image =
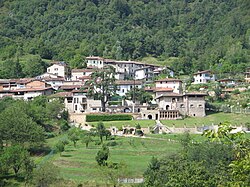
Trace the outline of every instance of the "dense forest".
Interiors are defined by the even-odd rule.
[[[86,56],[95,55],[124,60],[132,59],[141,60],[146,57],[153,57],[160,61],[169,61],[174,69],[185,74],[199,70],[212,69],[221,72],[227,72],[234,74],[245,71],[245,66],[249,66],[250,46],[250,1],[243,0],[120,0],[16,0],[1,0],[0,5],[0,53],[1,69],[3,70],[6,65],[11,63],[13,67],[18,67],[18,61],[21,56],[29,54],[35,54],[37,58],[55,60],[63,60],[70,63],[71,67],[76,67]],[[37,69],[42,69],[45,65],[40,63]],[[25,74],[20,76],[29,76]]]

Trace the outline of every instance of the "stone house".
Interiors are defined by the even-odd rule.
[[[206,115],[205,112],[205,96],[208,94],[202,93],[189,93],[179,94],[175,93],[171,92],[173,93],[169,93],[156,97],[156,100],[158,104],[158,106],[157,110],[143,110],[141,111],[141,115],[143,119],[152,119],[156,120],[163,119],[179,119],[183,116],[203,117]]]

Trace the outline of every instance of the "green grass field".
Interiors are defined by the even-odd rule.
[[[146,169],[150,160],[153,156],[158,158],[175,152],[180,149],[180,144],[175,142],[170,142],[166,139],[154,137],[154,139],[146,138],[138,138],[134,137],[129,138],[121,137],[116,137],[117,146],[109,147],[110,151],[110,156],[108,160],[109,162],[118,163],[124,163],[128,172],[126,175],[129,178],[138,178],[142,177],[143,173]],[[75,149],[71,141],[67,146],[61,157],[58,153],[51,158],[54,164],[60,168],[60,175],[66,180],[70,180],[74,182],[74,184],[78,184],[82,183],[85,186],[90,186],[94,185],[99,184],[103,185],[108,181],[102,171],[102,168],[98,166],[95,157],[98,151],[101,147],[101,145],[96,145],[93,141],[89,146],[89,148],[85,148],[85,144],[83,144],[79,141]],[[61,138],[56,137],[48,140],[48,144],[52,146]]]
[[[136,124],[140,124],[141,127],[147,127],[154,126],[155,124],[155,120],[129,120],[127,121],[111,121],[103,122],[106,128],[108,128],[112,126],[117,126],[115,127],[119,128],[123,126],[128,126],[128,125],[135,128]],[[87,122],[91,125],[97,126],[98,122]]]
[[[219,112],[221,113],[216,113],[210,114],[204,117],[189,117],[182,120],[161,120],[161,122],[165,125],[172,127],[174,124],[176,128],[177,127],[184,127],[185,124],[187,126],[185,127],[190,127],[207,125],[218,124],[221,122],[229,121],[232,125],[236,125],[238,126],[242,124],[243,125],[248,122],[250,122],[250,115],[241,114],[227,113]],[[128,126],[128,125],[132,126],[136,126],[136,124],[140,124],[141,127],[150,127],[155,125],[155,121],[153,120],[132,120],[130,121],[117,121],[103,122],[106,128],[108,128],[112,126],[117,126],[115,127],[119,128],[123,126]],[[97,122],[89,122],[90,126],[91,125],[97,126]]]
[[[186,118],[183,120],[161,120],[161,121],[164,125],[171,126],[175,125],[175,127],[182,127],[185,125],[188,127],[201,126],[205,125],[206,126],[214,124],[215,125],[227,121],[234,125],[238,126],[243,125],[248,122],[250,122],[250,115],[240,114],[228,113],[224,113],[220,112],[222,113],[216,113],[210,114],[204,117],[199,117],[201,118],[195,117],[196,118],[190,117]]]

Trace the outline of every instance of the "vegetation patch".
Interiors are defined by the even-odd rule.
[[[90,115],[86,115],[86,121],[88,122],[103,121],[117,121],[132,120],[132,116],[127,114],[114,114],[110,115],[104,114],[100,115],[92,114],[88,114]]]

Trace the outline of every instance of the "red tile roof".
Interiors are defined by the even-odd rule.
[[[43,91],[51,89],[55,90],[51,87],[46,87],[44,88],[25,88],[13,90],[10,91],[15,93],[16,92],[30,92],[39,91]]]
[[[91,69],[72,69],[72,73],[77,72],[93,72],[95,70]]]
[[[175,82],[173,81],[177,82],[181,82],[183,81],[179,79],[169,78],[165,78],[163,79],[157,80],[154,82],[164,82],[162,81],[171,82]]]
[[[193,74],[194,75],[206,73],[211,73],[211,70],[205,70],[203,71],[199,71]]]
[[[155,88],[154,91],[157,92],[172,92],[174,90],[171,88]]]
[[[142,81],[135,80],[137,81],[131,80],[117,80],[115,83],[118,85],[135,85],[133,84],[138,85],[142,85]]]

